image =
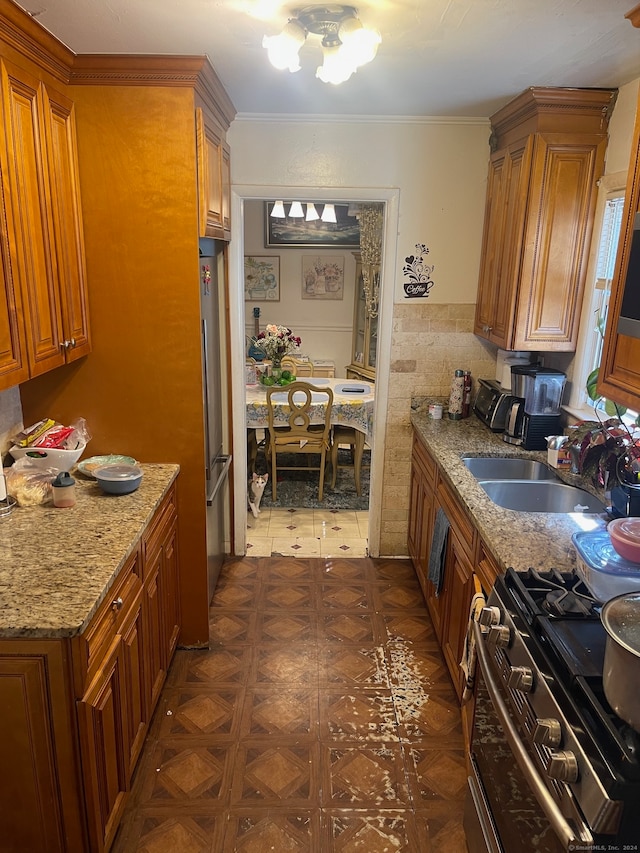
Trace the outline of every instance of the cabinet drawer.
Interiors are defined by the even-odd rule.
[[[437,496],[449,520],[451,526],[461,546],[472,561],[475,555],[475,542],[476,530],[471,520],[468,516],[448,485],[440,478],[437,485]]]
[[[80,690],[84,691],[105,657],[116,635],[129,615],[136,602],[136,598],[142,587],[141,568],[141,556],[139,546],[130,557],[87,628],[75,641],[78,656],[74,655],[79,667]]]

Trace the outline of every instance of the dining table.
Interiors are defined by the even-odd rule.
[[[333,396],[330,419],[332,426],[339,425],[355,428],[358,439],[372,447],[374,438],[374,416],[375,386],[371,383],[342,378],[306,377],[302,381],[316,387],[319,391],[323,388],[331,388]],[[266,429],[268,425],[267,386],[259,384],[246,386],[246,420],[248,429]],[[283,386],[274,403],[274,419],[276,424],[288,425],[289,407],[287,403],[287,386]],[[327,400],[326,395],[312,393],[310,418],[313,424],[320,424],[324,422]]]

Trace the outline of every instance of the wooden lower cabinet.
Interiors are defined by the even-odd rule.
[[[440,644],[446,664],[458,696],[462,700],[464,685],[463,673],[459,665],[462,657],[471,603],[475,589],[474,571],[478,540],[477,532],[451,488],[440,474],[437,464],[417,435],[414,434],[411,475],[411,492],[408,539],[409,552],[423,590],[436,635]],[[438,595],[433,583],[428,579],[428,570],[433,528],[437,513],[440,508],[444,510],[450,525],[445,554],[441,586]]]
[[[79,636],[69,639],[0,639],[0,702],[4,722],[11,733],[0,746],[0,852],[18,850],[56,853],[101,853],[111,848],[130,790],[132,778],[177,641],[179,631],[176,491],[174,483],[86,629]]]

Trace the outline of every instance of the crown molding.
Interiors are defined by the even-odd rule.
[[[369,115],[301,114],[238,113],[235,117],[236,122],[300,123],[371,124],[406,124],[429,125],[467,125],[489,127],[491,123],[487,117],[445,116],[413,116],[389,115],[385,116]]]

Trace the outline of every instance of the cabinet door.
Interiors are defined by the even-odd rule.
[[[125,688],[123,714],[125,740],[128,745],[128,764],[129,780],[131,778],[143,745],[151,713],[147,706],[144,687],[145,681],[143,649],[144,649],[144,633],[142,599],[141,589],[121,630],[124,682]]]
[[[92,840],[92,849],[99,851],[109,847],[117,829],[125,805],[129,782],[129,745],[126,734],[127,724],[123,715],[125,704],[125,669],[123,645],[121,635],[116,635],[104,663],[78,704],[78,720],[82,747],[84,784],[87,806],[89,829]]]
[[[229,163],[228,159],[223,169],[223,153],[224,141],[222,131],[205,114],[201,108],[196,108],[196,141],[198,176],[199,232],[200,237],[225,238],[224,220],[224,198],[223,185],[230,182],[229,175],[222,176]]]
[[[582,135],[579,142],[572,140],[568,134],[554,133],[537,133],[534,139],[531,172],[523,250],[518,250],[518,266],[516,277],[519,287],[515,334],[510,349],[573,351],[576,345],[596,195],[596,183],[602,172],[606,142],[602,135]]]
[[[621,234],[615,268],[603,350],[602,364],[598,384],[598,392],[610,399],[635,410],[639,409],[640,387],[640,338],[634,338],[618,333],[618,323],[620,316],[625,281],[627,275],[635,218],[640,209],[640,100],[639,98],[634,137],[632,143]]]
[[[442,592],[443,606],[446,616],[441,643],[443,652],[458,698],[462,698],[464,675],[459,665],[461,660],[468,623],[470,605],[474,593],[473,568],[469,560],[466,549],[462,545],[452,528],[449,534],[444,582]]]
[[[162,551],[158,550],[144,567],[147,578],[144,589],[145,593],[144,606],[145,616],[144,620],[145,638],[145,662],[146,682],[145,687],[147,706],[152,710],[155,706],[166,677],[166,669],[164,647],[164,621],[163,610],[165,598],[163,586],[163,578],[161,570],[162,560]]]
[[[0,179],[0,276],[2,281],[0,293],[0,391],[16,385],[29,378],[25,338],[25,330],[20,289],[14,283],[7,236],[6,205],[4,191],[4,175],[5,171],[4,158],[0,157],[0,168],[2,172]]]
[[[519,266],[522,248],[523,221],[526,208],[527,174],[529,167],[531,146],[526,138],[494,154],[490,161],[481,269],[474,331],[502,348],[510,349],[513,335],[513,322],[518,283]]]
[[[48,146],[48,168],[51,196],[51,211],[57,263],[57,276],[60,295],[64,338],[62,342],[67,362],[76,360],[90,352],[89,321],[81,209],[77,160],[75,124],[73,102],[60,93],[47,86],[43,91],[43,108]]]
[[[168,668],[176,648],[180,629],[180,611],[179,576],[177,546],[177,521],[175,517],[166,531],[163,544],[163,563],[162,568],[164,576],[164,633],[165,667]]]
[[[9,234],[14,276],[19,283],[26,315],[27,347],[30,375],[34,376],[64,364],[65,358],[60,336],[62,327],[60,299],[55,280],[54,244],[46,214],[49,204],[49,189],[41,145],[43,130],[39,103],[42,97],[41,83],[22,69],[2,61],[2,94],[7,152],[7,172],[10,187],[9,202]]]

